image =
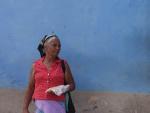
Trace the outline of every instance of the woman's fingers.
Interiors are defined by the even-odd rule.
[[[48,89],[44,92],[48,93],[55,94],[51,89]]]

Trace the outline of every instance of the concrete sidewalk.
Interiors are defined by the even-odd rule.
[[[76,91],[72,93],[72,94],[74,101],[75,106],[77,111],[76,113],[150,113],[150,94],[141,94],[117,93],[110,93],[94,92],[90,92]],[[22,107],[24,92],[13,89],[0,89],[0,113],[22,113]],[[34,113],[34,112],[35,106],[34,108],[33,102],[30,107],[30,113]]]

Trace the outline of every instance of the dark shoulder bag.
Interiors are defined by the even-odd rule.
[[[66,97],[65,101],[66,113],[75,113],[75,109],[73,101],[72,102],[71,92],[68,91],[65,95],[65,99]],[[61,62],[62,64],[62,68],[65,75],[65,69],[66,71],[64,60],[62,60]],[[65,80],[64,79],[64,84],[66,84]],[[65,78],[65,77],[64,76],[64,78]]]

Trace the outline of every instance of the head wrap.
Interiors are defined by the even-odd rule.
[[[44,51],[44,43],[49,39],[53,37],[59,38],[58,37],[58,36],[54,34],[53,34],[49,36],[47,35],[45,35],[40,42],[38,46],[38,48],[37,48],[40,53],[41,57],[45,56],[46,55]]]

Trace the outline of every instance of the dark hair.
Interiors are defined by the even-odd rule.
[[[58,36],[54,34],[53,34],[49,36],[47,35],[45,35],[40,42],[38,46],[38,48],[37,48],[40,53],[41,58],[42,57],[46,55],[43,49],[44,49],[44,43],[49,39],[53,37],[59,38],[58,37]]]

